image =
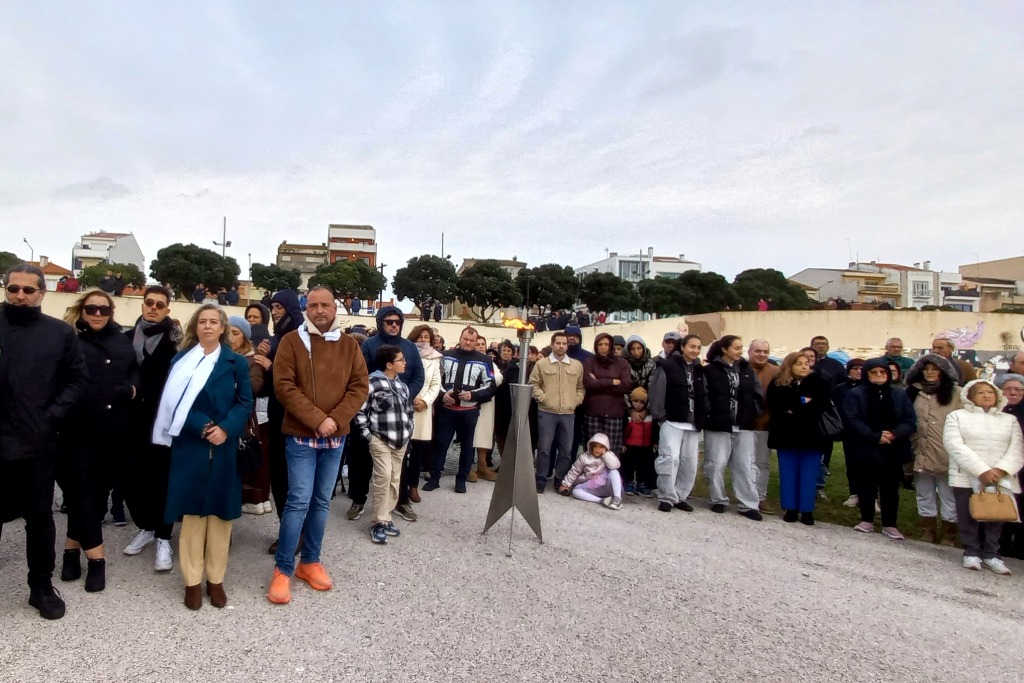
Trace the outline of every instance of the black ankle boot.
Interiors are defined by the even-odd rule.
[[[68,582],[78,580],[82,576],[81,557],[81,549],[65,549],[63,555],[63,563],[61,575],[61,581]]]
[[[788,523],[794,523],[798,521],[798,511],[794,510],[787,510],[783,516],[783,520]]]
[[[85,592],[99,592],[105,590],[105,559],[101,558],[99,559],[88,559],[87,565],[87,573],[85,581]]]
[[[31,589],[29,600],[29,604],[38,610],[43,619],[54,620],[62,618],[65,614],[65,604],[58,591],[48,581],[46,585],[41,586]]]

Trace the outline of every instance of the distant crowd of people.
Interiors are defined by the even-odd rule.
[[[162,285],[145,288],[137,322],[126,334],[114,320],[114,294],[99,287],[81,293],[62,322],[41,313],[46,281],[37,267],[21,264],[8,272],[0,329],[0,521],[26,520],[29,602],[48,620],[64,616],[65,603],[51,581],[56,565],[53,493],[59,483],[67,516],[60,579],[96,593],[107,585],[103,522],[109,510],[117,526],[127,524],[125,506],[138,529],[123,554],[136,557],[153,545],[156,571],[173,568],[172,527],[179,525],[177,551],[187,608],[224,607],[232,524],[241,514],[278,514],[268,601],[290,603],[294,579],[322,592],[333,585],[320,556],[330,507],[346,465],[351,522],[370,514],[369,538],[376,545],[392,544],[402,533],[395,518],[415,522],[421,495],[441,488],[453,440],[459,443],[452,490],[464,494],[472,482],[497,479],[494,465],[514,416],[511,386],[525,379],[533,398],[528,416],[539,494],[549,490],[619,511],[626,496],[656,499],[658,510],[691,512],[701,450],[712,512],[725,513],[735,498],[737,513],[756,523],[777,512],[768,499],[771,450],[777,453],[779,494],[783,521],[813,526],[835,442],[844,444],[850,496],[844,503],[860,510],[857,532],[874,533],[879,514],[882,534],[902,541],[897,522],[900,486],[914,486],[924,541],[963,546],[963,567],[1009,574],[1000,553],[1024,557],[1021,526],[973,519],[970,509],[971,494],[990,486],[1021,495],[1024,353],[1018,354],[998,387],[955,358],[951,341],[936,338],[930,353],[911,360],[897,338],[888,340],[884,357],[838,362],[823,335],[777,362],[767,341],[726,335],[705,347],[699,336],[672,330],[651,350],[640,336],[595,335],[592,351],[582,348],[583,329],[570,324],[550,334],[550,344],[523,357],[510,340],[488,342],[476,328],[467,325],[451,347],[427,322],[405,331],[405,315],[393,305],[377,309],[374,330],[362,325],[340,328],[336,294],[319,285],[305,292],[305,311],[295,290],[283,290],[231,317],[199,286],[205,301],[182,327],[171,318],[173,294]]]

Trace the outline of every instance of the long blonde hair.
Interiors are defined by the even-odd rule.
[[[780,386],[789,386],[795,379],[792,369],[798,359],[805,356],[800,352],[792,352],[786,356],[781,365],[781,369],[779,374],[775,380],[775,383]]]
[[[78,332],[77,324],[81,319],[85,303],[89,298],[95,295],[103,297],[112,309],[111,320],[113,320],[113,311],[116,307],[113,297],[109,293],[97,288],[92,288],[82,293],[72,306],[68,308],[63,320],[73,327]]]
[[[200,306],[191,317],[185,328],[183,338],[179,345],[179,351],[185,351],[191,349],[199,343],[197,334],[198,320],[201,313],[208,310],[213,310],[218,311],[222,325],[222,332],[220,338],[220,343],[227,344],[230,348],[230,327],[226,312],[217,304],[210,303]]]

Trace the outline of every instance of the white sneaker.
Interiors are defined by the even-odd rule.
[[[982,565],[980,557],[970,556],[964,556],[962,563],[963,568],[972,570],[976,571],[980,571]]]
[[[844,507],[854,508],[859,507],[859,497],[856,495],[850,495],[843,503]]]
[[[346,479],[347,479],[349,475],[349,471],[348,466],[346,463],[342,468],[342,477]]]
[[[155,571],[170,571],[173,565],[172,560],[173,553],[170,541],[162,539],[157,539],[156,558],[154,567]]]
[[[983,565],[994,573],[1001,575],[1011,575],[1011,571],[1000,558],[989,558],[982,561]]]
[[[140,554],[145,547],[154,542],[155,538],[155,531],[149,530],[139,530],[133,540],[123,550],[124,554],[131,556]]]
[[[273,512],[272,504],[270,500],[262,502],[263,511],[266,515]]]
[[[262,515],[264,512],[264,506],[262,502],[260,503],[249,503],[243,504],[241,508],[241,512],[245,514]]]

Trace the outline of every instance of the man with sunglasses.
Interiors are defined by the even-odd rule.
[[[125,454],[122,468],[126,478],[125,498],[133,519],[139,530],[134,538],[123,550],[127,556],[139,555],[150,544],[156,542],[155,571],[170,571],[172,567],[171,533],[173,525],[164,522],[170,463],[171,448],[152,444],[152,432],[160,400],[180,338],[170,315],[171,292],[162,286],[149,286],[144,292],[141,315],[127,335],[133,346],[140,369],[140,383],[137,401],[133,401],[133,420],[132,448]]]
[[[369,373],[386,370],[376,364],[376,352],[382,345],[394,345],[400,348],[406,361],[406,367],[397,377],[408,386],[410,396],[415,399],[424,384],[424,368],[416,345],[401,335],[405,316],[396,306],[384,306],[376,313],[377,334],[368,338],[362,345],[362,352]],[[360,429],[353,429],[348,451],[349,498],[353,501],[346,518],[353,521],[359,518],[366,503],[372,477],[372,461],[368,444],[362,438]]]
[[[69,409],[84,396],[88,383],[88,374],[84,355],[73,329],[63,322],[42,314],[41,306],[45,293],[44,275],[38,267],[20,263],[7,273],[5,298],[0,315],[0,524],[22,517],[25,521],[30,604],[47,620],[64,617],[65,603],[51,583],[55,564],[55,529],[52,512],[58,430]]]

